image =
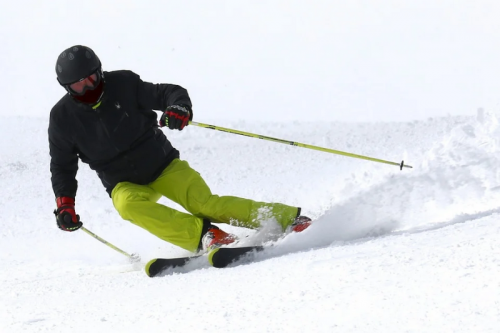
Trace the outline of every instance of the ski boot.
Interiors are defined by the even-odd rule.
[[[234,235],[225,232],[216,226],[210,224],[204,234],[202,234],[201,241],[201,250],[206,251],[212,250],[219,247],[233,243],[237,241],[237,237]]]
[[[291,228],[291,232],[301,232],[306,229],[311,225],[312,221],[309,217],[305,216],[298,216],[291,225],[290,228]]]

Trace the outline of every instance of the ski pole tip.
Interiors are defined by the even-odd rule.
[[[129,258],[132,263],[135,263],[140,261],[141,259],[140,255],[135,253],[134,253],[132,254],[131,254]]]
[[[404,167],[409,168],[413,168],[413,167],[409,165],[405,165],[404,162],[404,160],[402,160],[402,162],[400,164],[400,170],[404,169],[402,168]]]

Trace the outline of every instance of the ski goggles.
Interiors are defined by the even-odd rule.
[[[72,95],[80,96],[84,95],[87,90],[92,90],[96,88],[99,84],[101,80],[101,76],[98,70],[92,74],[78,81],[68,85],[67,86],[68,89]]]

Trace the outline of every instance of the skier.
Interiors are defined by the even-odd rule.
[[[220,196],[213,194],[199,173],[192,169],[187,162],[179,158],[179,151],[174,148],[159,127],[167,127],[172,130],[182,130],[193,117],[192,105],[187,90],[175,84],[155,84],[142,81],[137,74],[126,70],[103,72],[100,60],[93,50],[85,46],[77,45],[64,50],[57,59],[56,65],[57,81],[67,92],[51,110],[48,134],[51,160],[50,165],[52,186],[56,199],[57,208],[54,212],[59,229],[72,232],[83,226],[79,216],[75,213],[76,177],[79,159],[96,172],[111,198],[114,206],[122,218],[131,222],[164,240],[192,252],[206,250],[235,242],[238,238],[211,224],[237,222],[240,227],[259,228],[261,219],[274,217],[284,230],[302,231],[310,225],[311,219],[300,215],[300,208],[277,203],[267,203],[229,196]],[[178,211],[157,202],[162,195],[181,205],[189,214]],[[158,123],[154,109],[163,112]]]

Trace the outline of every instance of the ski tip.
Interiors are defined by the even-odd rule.
[[[216,249],[211,250],[208,255],[208,261],[211,266],[215,266],[214,263],[213,258],[216,253],[220,250],[220,248],[216,248]]]
[[[150,277],[154,277],[154,276],[159,273],[153,270],[151,270],[151,266],[158,260],[156,259],[151,259],[146,265],[144,269],[145,269],[145,273]]]

